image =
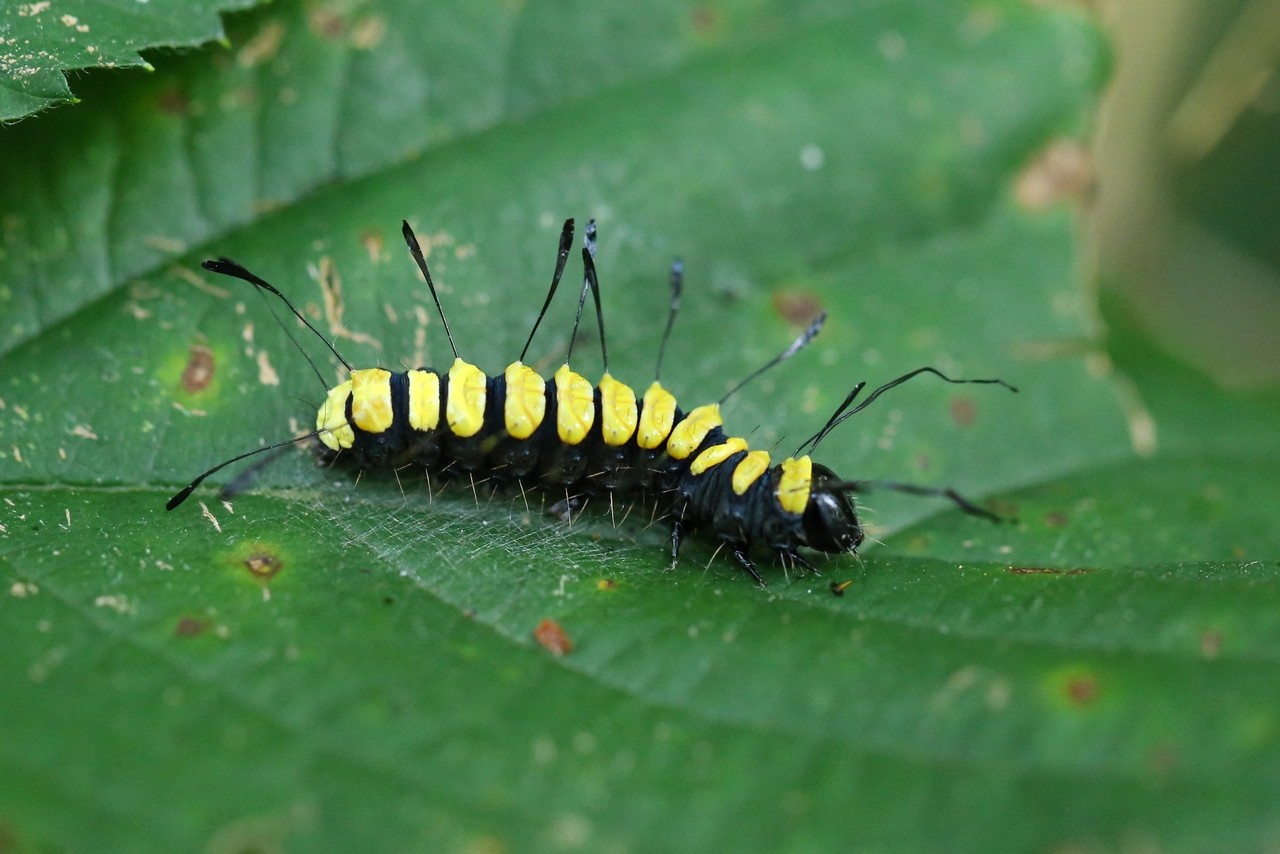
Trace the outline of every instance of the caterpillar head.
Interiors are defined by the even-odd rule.
[[[865,535],[854,508],[854,502],[846,490],[825,488],[829,485],[838,485],[842,482],[828,467],[814,464],[812,488],[802,519],[807,544],[810,548],[829,553],[854,552],[864,539]]]

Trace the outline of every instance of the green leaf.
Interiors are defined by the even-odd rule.
[[[13,121],[58,104],[76,100],[67,84],[66,71],[137,66],[153,70],[138,51],[158,47],[191,47],[224,37],[217,12],[247,8],[258,0],[184,0],[178,3],[141,0],[106,2],[99,0],[35,0],[7,3],[0,7],[0,121]]]
[[[1188,374],[1117,325],[1104,360],[1089,297],[1076,283],[1074,217],[1061,207],[1031,209],[1018,190],[1049,143],[1084,132],[1106,64],[1097,32],[1076,14],[1012,0],[962,10],[948,3],[662,4],[631,12],[613,4],[275,6],[232,20],[233,49],[182,56],[147,80],[90,81],[85,105],[3,131],[0,379],[0,553],[4,560],[0,671],[0,836],[21,849],[136,850],[565,848],[1018,849],[1261,847],[1272,836],[1277,764],[1277,534],[1265,515],[1277,498],[1276,399],[1235,400]],[[875,537],[859,558],[820,560],[821,578],[766,567],[767,593],[697,538],[670,571],[663,527],[640,502],[621,500],[562,523],[549,510],[558,498],[316,467],[309,450],[288,451],[227,505],[215,496],[242,468],[227,468],[172,514],[163,502],[207,466],[306,428],[325,390],[262,299],[197,267],[202,257],[231,256],[283,289],[356,365],[446,364],[452,356],[397,231],[403,217],[423,236],[460,351],[492,373],[520,352],[549,278],[563,218],[596,216],[612,374],[640,388],[650,381],[666,310],[669,259],[684,257],[687,289],[662,378],[687,404],[712,400],[790,341],[816,305],[831,313],[819,341],[725,405],[731,428],[784,455],[820,425],[858,379],[877,385],[925,363],[965,377],[1003,376],[1022,392],[917,379],[887,395],[822,443],[819,459],[847,477],[950,485],[1019,519],[993,526],[939,502],[875,491],[859,498]],[[530,360],[548,371],[564,356],[574,306],[563,294],[536,339]],[[329,384],[341,375],[321,342],[285,323]],[[547,618],[564,628],[574,650],[556,658],[533,637]],[[341,284],[342,325],[325,316],[320,279]],[[600,370],[589,327],[573,355],[579,371]],[[34,168],[18,169],[11,153],[44,151]]]

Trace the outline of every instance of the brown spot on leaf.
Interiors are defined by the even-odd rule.
[[[244,558],[244,565],[248,571],[256,577],[266,579],[270,579],[283,569],[283,562],[278,556],[265,553],[254,553]]]
[[[172,115],[185,115],[190,107],[190,98],[184,90],[174,85],[167,87],[160,92],[156,99],[157,109],[161,112]]]
[[[33,847],[29,847],[19,836],[12,826],[6,822],[0,820],[0,854],[18,854],[24,852],[38,850]]]
[[[1017,523],[1019,516],[1019,505],[1014,501],[1007,499],[995,497],[996,498],[990,498],[983,502],[984,507],[1002,519],[1012,523]]]
[[[953,423],[962,428],[971,426],[976,419],[977,411],[977,406],[973,399],[966,397],[955,397],[950,403],[949,410]]]
[[[1068,523],[1068,518],[1067,514],[1060,511],[1053,511],[1045,514],[1045,523],[1048,528],[1059,528],[1064,526]]]
[[[602,578],[597,581],[597,589],[601,591],[608,591],[616,589],[618,585],[614,579]]]
[[[573,650],[573,643],[561,625],[555,620],[548,618],[542,620],[533,631],[533,637],[537,642],[556,656],[564,656]]]
[[[1217,658],[1221,652],[1222,642],[1222,636],[1220,632],[1216,630],[1204,630],[1200,636],[1200,655],[1207,660],[1213,660]]]
[[[1092,674],[1083,672],[1070,675],[1064,682],[1064,694],[1069,703],[1078,708],[1090,707],[1099,699],[1100,689],[1097,678]]]
[[[822,310],[822,303],[819,297],[809,292],[796,290],[775,291],[771,300],[774,311],[791,325],[798,327],[806,326],[814,320]]]
[[[189,638],[196,637],[204,633],[210,627],[210,623],[207,619],[189,616],[183,616],[178,621],[174,629],[174,636],[180,638]]]
[[[212,351],[204,345],[195,344],[190,347],[189,359],[182,373],[181,382],[185,391],[192,394],[204,391],[210,384],[215,372],[215,361]]]
[[[321,6],[313,8],[309,13],[308,18],[309,26],[314,33],[325,38],[334,39],[342,37],[346,28],[346,23],[341,15],[337,14],[332,8]]]
[[[695,32],[704,38],[710,38],[716,36],[723,26],[723,14],[716,6],[705,4],[700,4],[693,9],[691,19],[692,25]]]

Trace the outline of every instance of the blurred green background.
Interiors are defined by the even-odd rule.
[[[1160,345],[1230,388],[1275,387],[1280,378],[1280,152],[1280,4],[1273,0],[1124,0],[1099,4],[1114,44],[1116,63],[1095,136],[1097,192],[1089,209],[1087,251],[1094,260],[1088,272]]]

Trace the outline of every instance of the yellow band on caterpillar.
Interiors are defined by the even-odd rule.
[[[506,396],[504,407],[505,429],[510,437],[522,440],[529,438],[544,421],[546,405],[545,380],[530,368],[517,361],[508,366],[505,372]]]
[[[810,457],[806,455],[798,459],[789,458],[781,463],[782,474],[776,489],[776,495],[783,510],[795,514],[802,514],[807,506],[812,482],[812,463]]]
[[[355,370],[351,372],[352,422],[356,427],[369,433],[378,434],[385,432],[392,426],[393,418],[391,395],[391,372],[376,368],[372,369]]]
[[[329,391],[325,400],[318,410],[316,422],[316,428],[320,441],[332,451],[340,451],[353,447],[355,438],[354,432],[346,418],[346,405],[351,393],[352,385],[351,380],[347,380]]]
[[[735,437],[728,439],[723,443],[708,448],[701,452],[692,462],[689,470],[692,475],[697,476],[702,474],[709,469],[719,465],[736,453],[744,451],[749,447],[745,439]]]
[[[595,414],[594,389],[584,377],[575,373],[565,364],[560,367],[554,376],[557,389],[557,429],[560,440],[569,445],[578,445],[586,439],[594,423]]]
[[[742,495],[768,470],[771,461],[770,454],[766,451],[759,450],[748,453],[735,467],[732,479],[732,487],[736,495]]]
[[[483,428],[486,407],[487,377],[479,368],[458,358],[450,369],[446,408],[446,417],[449,428],[458,437],[465,438],[473,436]]]
[[[427,431],[436,429],[439,425],[440,413],[440,377],[433,372],[421,370],[410,370],[408,374],[409,400],[409,423],[414,430]]]
[[[674,396],[655,381],[648,388],[643,397],[643,405],[640,415],[637,438],[637,443],[640,448],[648,450],[660,448],[672,431],[677,404]]]
[[[635,391],[628,386],[616,380],[606,372],[598,385],[601,396],[602,436],[606,445],[615,447],[625,445],[636,432],[638,419]]]
[[[673,459],[680,460],[685,459],[697,449],[711,430],[723,424],[718,404],[710,404],[695,408],[673,430],[667,444],[667,452]]]

